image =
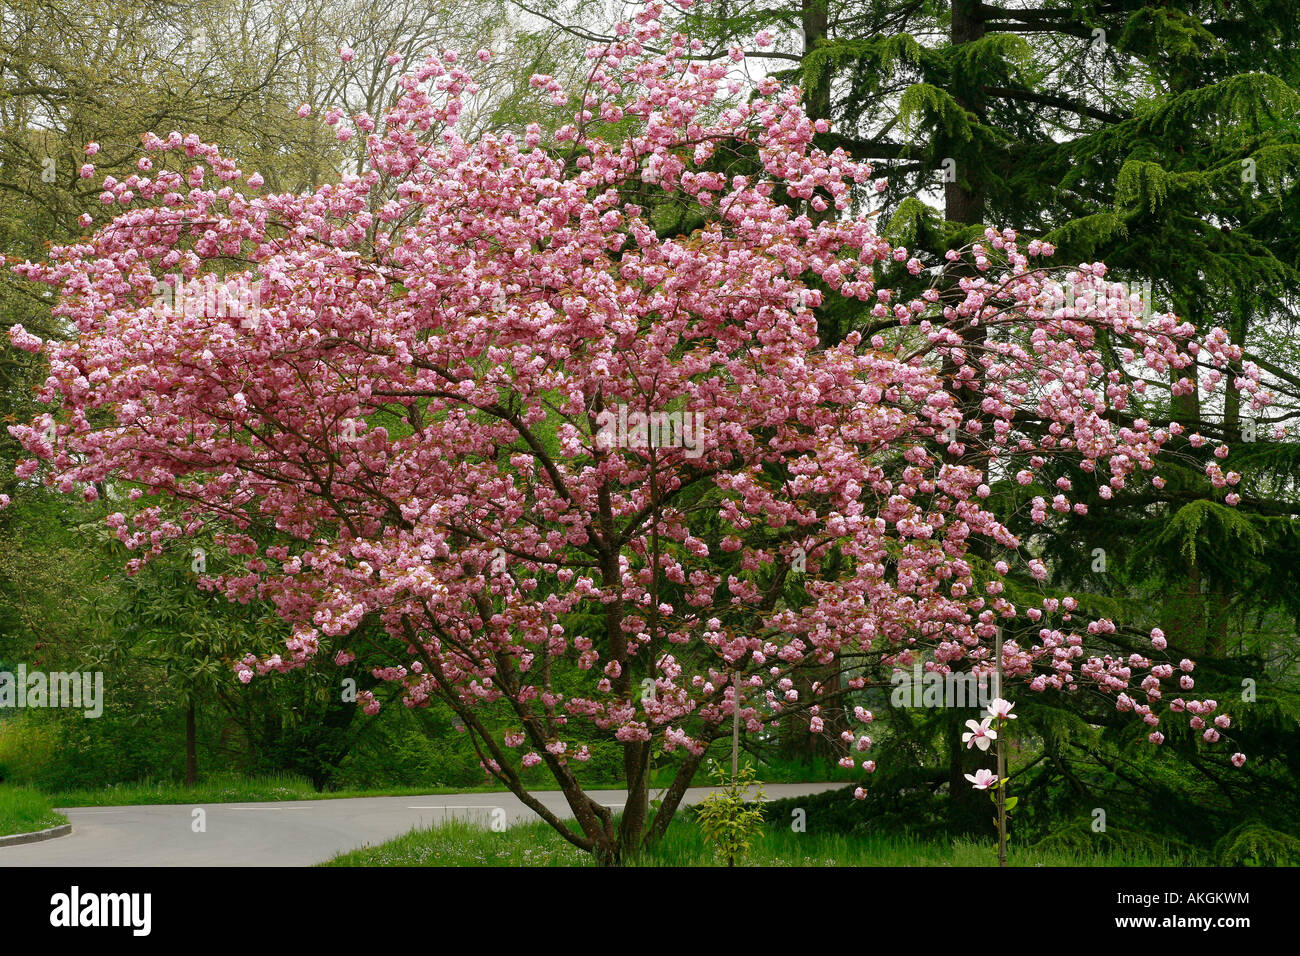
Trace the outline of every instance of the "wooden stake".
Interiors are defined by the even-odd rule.
[[[1005,777],[1006,771],[1005,748],[1005,727],[1008,722],[1003,721],[996,740],[997,772],[998,780],[996,792],[996,801],[998,820],[998,867],[1005,867],[1007,855],[1006,830],[1006,810]],[[996,667],[995,698],[1001,698],[1003,677],[1002,630],[999,626],[996,631],[995,644]]]

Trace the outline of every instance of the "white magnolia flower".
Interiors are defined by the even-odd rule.
[[[972,729],[968,732],[963,734],[962,741],[969,747],[978,746],[981,751],[987,751],[991,742],[997,738],[997,732],[990,727],[992,718],[985,718],[981,723],[971,719],[966,722],[966,726]]]

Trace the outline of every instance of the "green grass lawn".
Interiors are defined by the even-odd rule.
[[[566,842],[544,822],[525,823],[497,833],[459,820],[432,829],[415,830],[390,842],[342,854],[322,866],[593,866],[592,858]],[[997,860],[992,845],[963,842],[928,842],[903,836],[795,833],[785,828],[767,828],[757,840],[752,855],[742,864],[751,866],[960,867],[994,866]],[[1082,855],[1075,850],[1012,849],[1008,863],[1013,866],[1072,867],[1171,866],[1175,861],[1150,849]],[[695,823],[682,817],[673,823],[665,840],[627,864],[636,866],[696,867],[720,865]]]
[[[175,781],[146,781],[94,789],[56,791],[49,794],[51,805],[60,807],[115,806],[165,804],[264,802],[479,792],[494,792],[502,788],[486,787],[453,787],[393,788],[356,791],[316,791],[307,779],[296,775],[245,776],[236,774],[214,774],[189,787]]]
[[[7,785],[0,785],[0,836],[34,832],[67,823],[66,818],[53,810],[51,802],[44,794],[30,788]]]

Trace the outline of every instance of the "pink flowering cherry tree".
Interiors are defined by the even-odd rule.
[[[368,136],[369,169],[303,195],[266,195],[214,146],[179,134],[146,137],[139,175],[105,183],[102,201],[121,210],[86,240],[16,269],[57,289],[69,340],[45,343],[16,327],[14,344],[49,355],[44,397],[57,411],[13,432],[32,455],[17,472],[93,498],[97,482],[131,488],[132,511],[108,520],[142,562],[207,527],[244,566],[203,580],[235,601],[270,601],[292,629],[283,654],[240,661],[238,679],[303,666],[318,656],[349,662],[361,624],[380,634],[376,674],[407,707],[441,700],[461,718],[486,769],[575,845],[613,863],[664,833],[712,742],[729,735],[735,706],[748,734],[795,715],[821,732],[824,708],[862,689],[864,664],[988,670],[996,628],[1019,625],[1033,640],[1004,643],[1005,680],[1039,690],[1093,688],[1157,726],[1163,686],[1186,673],[1153,657],[1112,658],[1086,649],[1115,624],[1070,622],[1069,603],[1019,609],[1003,596],[1001,579],[1018,560],[1046,574],[983,504],[991,482],[1071,455],[1108,488],[1145,480],[1168,433],[1124,414],[1145,370],[1161,381],[1197,359],[1221,368],[1240,356],[1221,334],[1199,343],[1172,315],[1149,318],[1092,263],[1069,270],[1064,289],[1039,260],[1051,249],[994,230],[964,255],[961,281],[936,273],[933,290],[904,303],[876,284],[879,267],[897,260],[919,275],[922,263],[878,237],[861,205],[875,191],[869,167],[817,148],[797,91],[767,79],[743,102],[724,62],[700,62],[686,38],[663,35],[654,5],[591,53],[587,88],[571,95],[546,76],[533,78],[542,93],[578,109],[573,121],[545,140],[540,129],[462,141],[454,124],[474,77],[451,52],[406,74],[383,122],[357,121]],[[819,347],[812,278],[900,325],[895,333]],[[589,794],[575,772],[597,740],[619,745],[629,794],[621,819]],[[160,303],[159,280],[191,289],[213,274],[257,289],[256,303],[227,309]],[[522,770],[543,763],[562,790],[577,826],[568,825],[528,791]],[[668,201],[703,210],[708,224],[687,235],[661,236],[654,211]],[[652,814],[647,780],[655,750],[675,755],[677,773]],[[1106,369],[1097,337],[1104,332],[1132,369]],[[1034,512],[1083,508],[1066,490]],[[1004,558],[987,568],[970,553],[977,539]],[[820,675],[810,695],[795,688],[802,673]],[[858,760],[871,740],[852,731]]]

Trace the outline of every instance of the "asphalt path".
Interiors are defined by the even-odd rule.
[[[420,796],[355,798],[281,802],[60,808],[74,828],[70,835],[38,843],[0,848],[0,866],[306,866],[326,861],[340,853],[390,840],[415,828],[427,828],[455,818],[490,826],[494,819],[508,823],[539,818],[511,793],[471,793]],[[845,786],[833,783],[764,785],[768,800],[807,795]],[[565,818],[572,815],[560,791],[535,793],[550,810]],[[591,797],[617,811],[624,805],[625,790],[591,791]],[[710,787],[690,788],[683,803],[695,803],[710,793]]]

